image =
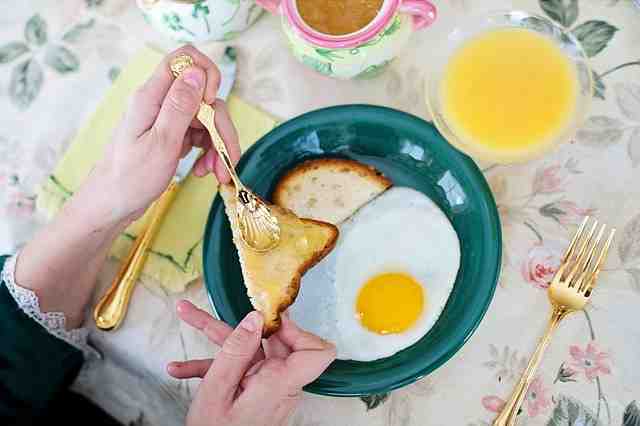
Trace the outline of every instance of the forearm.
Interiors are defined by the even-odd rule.
[[[98,274],[114,240],[125,227],[128,221],[110,219],[110,214],[108,210],[96,204],[95,188],[89,182],[75,195],[69,200],[54,221],[44,228],[22,251],[18,260],[16,271],[16,280],[19,285],[33,290],[37,294],[42,312],[63,312],[67,319],[67,328],[77,328],[82,322],[84,312],[94,290]]]

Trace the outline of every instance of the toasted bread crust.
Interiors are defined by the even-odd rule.
[[[272,197],[274,204],[281,205],[285,204],[285,200],[287,195],[286,190],[290,183],[307,173],[308,171],[322,168],[333,169],[344,172],[353,172],[364,178],[379,185],[380,189],[384,190],[392,186],[392,182],[379,171],[372,167],[354,160],[338,158],[319,158],[305,161],[292,169],[279,179],[273,192]]]
[[[339,233],[338,228],[332,224],[316,220],[299,218],[300,221],[313,224],[325,228],[330,232],[327,240],[322,249],[317,251],[294,271],[290,282],[286,285],[285,294],[275,301],[276,309],[268,312],[261,311],[264,319],[263,333],[263,337],[268,337],[277,331],[281,325],[280,314],[286,310],[295,300],[299,291],[301,279],[305,272],[325,257],[334,247],[337,241]],[[247,279],[245,275],[243,257],[241,250],[249,250],[242,241],[237,238],[235,224],[235,220],[229,217],[233,232],[233,240],[239,255],[246,287],[250,287],[253,283],[247,283]],[[231,185],[220,185],[220,193],[225,203],[226,210],[228,215],[228,202],[236,203],[233,197],[233,190]],[[289,209],[274,205],[270,206],[282,215],[294,215]],[[258,305],[253,307],[258,309]],[[253,305],[253,299],[251,301]]]
[[[332,233],[330,238],[322,249],[306,262],[302,264],[292,279],[287,289],[287,293],[286,298],[283,298],[276,310],[276,315],[274,321],[265,322],[263,330],[263,337],[266,338],[277,332],[281,325],[281,320],[280,316],[287,308],[293,304],[299,292],[301,279],[304,274],[312,267],[322,260],[335,246],[338,238],[339,232],[336,226],[328,223],[310,219],[300,218],[301,222],[314,223],[318,225],[325,226],[331,229]],[[288,210],[280,207],[281,210],[289,211]]]

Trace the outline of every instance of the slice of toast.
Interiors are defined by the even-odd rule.
[[[272,199],[275,204],[293,211],[297,216],[325,221],[334,224],[339,224],[350,216],[361,207],[383,192],[391,186],[392,182],[376,169],[353,160],[332,158],[324,158],[306,161],[295,167],[282,177],[277,184],[273,193]]]
[[[281,232],[280,242],[275,248],[263,253],[252,251],[241,239],[236,216],[236,197],[235,188],[230,185],[220,185],[219,191],[223,199],[233,234],[234,243],[237,249],[247,292],[254,308],[263,314],[264,320],[263,336],[267,337],[277,331],[280,325],[280,313],[284,311],[294,302],[299,290],[301,277],[305,272],[328,254],[334,247],[338,237],[338,228],[331,224],[310,219],[301,219],[288,210],[271,204],[271,212],[277,217]]]

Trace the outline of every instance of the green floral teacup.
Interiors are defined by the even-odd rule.
[[[143,12],[146,19],[155,29],[177,41],[185,43],[194,43],[214,40],[218,41],[231,39],[246,29],[258,18],[262,11],[253,0],[137,0],[138,5]]]
[[[256,0],[258,4],[273,13],[281,15],[283,28],[293,53],[300,61],[322,74],[333,77],[343,79],[372,77],[380,73],[384,68],[399,52],[409,39],[412,32],[428,26],[436,19],[436,9],[428,0],[384,0],[381,9],[373,20],[365,27],[351,34],[336,36],[318,32],[303,21],[297,9],[297,0]]]

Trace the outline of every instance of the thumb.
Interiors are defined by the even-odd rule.
[[[196,115],[203,97],[206,77],[204,71],[197,67],[193,67],[184,71],[182,75],[173,82],[166,96],[163,101],[157,118],[154,125],[155,134],[160,138],[162,142],[172,144],[181,144],[192,121]]]
[[[217,355],[201,386],[209,386],[217,394],[221,396],[223,403],[228,404],[232,403],[241,380],[253,362],[254,358],[260,347],[263,322],[262,315],[255,311],[248,314],[226,339],[220,351]]]

